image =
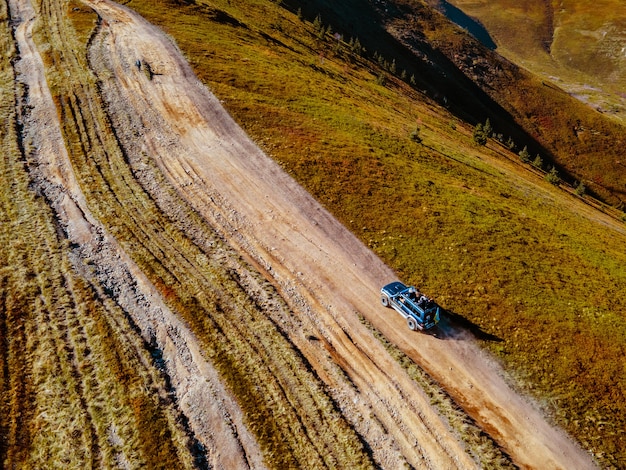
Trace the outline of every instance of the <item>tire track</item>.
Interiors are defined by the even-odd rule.
[[[88,209],[73,172],[56,115],[56,110],[43,73],[44,67],[32,38],[32,30],[35,13],[27,0],[11,1],[13,16],[22,20],[16,28],[16,38],[20,51],[20,58],[15,67],[20,82],[24,83],[28,91],[27,101],[30,114],[24,124],[24,128],[33,144],[31,171],[37,170],[33,178],[51,203],[70,241],[81,247],[76,253],[89,254],[97,275],[87,277],[109,286],[111,292],[117,291],[116,300],[135,321],[145,338],[156,341],[174,360],[167,362],[167,372],[184,386],[176,387],[178,395],[178,401],[195,435],[207,451],[213,450],[212,463],[215,468],[222,468],[221,459],[225,457],[230,464],[243,469],[251,463],[257,468],[262,468],[259,454],[241,421],[232,418],[238,414],[237,406],[227,395],[212,369],[193,344],[194,337],[163,303],[156,290],[117,244],[96,221]],[[215,415],[204,422],[189,415],[189,402],[208,404],[202,415]],[[247,435],[248,459],[244,458],[239,439]],[[193,354],[185,356],[179,347],[186,343]],[[220,449],[241,450],[220,458]],[[83,123],[80,133],[89,137],[89,129]],[[238,428],[237,434],[233,434],[233,424],[223,423],[224,416]],[[198,372],[204,381],[194,379],[194,371]],[[74,116],[78,123],[82,119],[78,116]],[[88,139],[88,144],[92,145],[93,139]],[[215,432],[220,436],[216,442]]]

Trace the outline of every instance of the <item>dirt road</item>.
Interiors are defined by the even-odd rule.
[[[144,146],[188,201],[271,276],[283,294],[297,304],[296,299],[303,300],[347,368],[351,377],[362,390],[388,400],[401,411],[409,401],[415,415],[430,414],[428,403],[416,404],[414,386],[406,380],[375,342],[356,314],[360,313],[434,377],[506,450],[519,466],[531,468],[592,468],[593,464],[588,456],[562,433],[550,425],[536,409],[507,385],[499,368],[481,352],[471,340],[458,333],[442,339],[410,332],[400,317],[379,306],[378,291],[381,285],[394,279],[394,273],[306,193],[255,145],[232,120],[213,96],[201,86],[178,51],[159,31],[128,11],[111,3],[103,1],[89,3],[106,21],[110,53],[115,62],[115,78],[129,110],[142,117]],[[447,454],[462,467],[462,454],[447,432],[430,428],[420,432],[416,423],[404,436],[405,456],[416,439],[423,449],[425,460],[436,460]],[[145,61],[157,74],[151,80],[132,65],[138,60]]]
[[[507,385],[498,367],[481,353],[471,340],[457,334],[445,340],[410,332],[400,317],[379,306],[378,291],[382,284],[394,279],[394,274],[359,241],[319,205],[258,148],[231,119],[216,99],[197,80],[181,55],[159,31],[128,11],[110,2],[89,3],[106,21],[107,41],[122,99],[143,129],[143,146],[191,204],[270,275],[293,305],[302,300],[319,325],[355,383],[367,395],[372,394],[390,403],[388,410],[399,412],[406,430],[395,434],[404,455],[409,455],[417,440],[423,457],[412,462],[418,465],[428,462],[466,467],[463,451],[445,430],[435,428],[439,423],[435,416],[429,416],[425,427],[420,416],[432,414],[428,403],[419,403],[415,387],[393,363],[358,319],[357,311],[422,366],[504,447],[517,465],[530,468],[587,468],[593,466],[588,456],[558,430],[549,425],[539,412]],[[156,74],[150,79],[134,66],[139,59]],[[393,424],[393,418],[381,411],[379,418]]]
[[[124,114],[129,125],[114,129],[121,140],[126,141],[126,151],[146,154],[152,159],[190,205],[270,278],[291,307],[321,340],[314,344],[287,324],[286,333],[329,387],[353,426],[368,444],[378,464],[392,469],[400,457],[415,468],[473,468],[477,464],[430,404],[429,399],[360,321],[359,313],[433,376],[509,454],[517,465],[528,468],[593,468],[592,460],[573,442],[545,421],[540,412],[506,385],[502,371],[460,332],[451,332],[445,340],[410,332],[400,317],[379,305],[379,286],[395,278],[393,272],[291,179],[245,135],[210,92],[196,78],[181,54],[164,34],[127,9],[109,1],[83,1],[102,17],[91,61],[99,63],[102,88],[112,113]],[[23,78],[32,77],[31,90],[40,90],[41,99],[31,95],[33,109],[49,111],[41,117],[52,134],[32,136],[42,144],[40,156],[46,179],[61,190],[56,210],[75,244],[91,246],[90,251],[110,254],[99,262],[117,264],[109,271],[132,277],[141,301],[127,307],[147,335],[154,330],[179,394],[178,401],[198,440],[205,445],[214,467],[260,467],[260,452],[245,427],[238,408],[220,384],[193,337],[160,300],[154,288],[108,234],[102,243],[103,230],[89,213],[72,172],[52,110],[54,106],[45,86],[42,62],[24,63]],[[353,392],[335,381],[327,371],[327,357],[341,366],[354,386]],[[19,39],[23,59],[38,57],[27,28]],[[27,0],[13,2],[24,18],[32,15]]]
[[[307,325],[321,341],[311,342],[292,326],[283,325],[293,341],[332,390],[352,424],[372,448],[375,459],[385,468],[392,468],[404,461],[417,468],[474,468],[475,464],[462,445],[430,406],[428,398],[385,351],[382,346],[361,323],[353,310],[348,310],[350,323],[346,322],[341,307],[335,307],[333,299],[325,299],[304,286],[312,281],[322,290],[326,280],[309,276],[309,266],[319,266],[341,253],[336,244],[327,252],[324,244],[338,235],[337,242],[359,247],[365,258],[350,268],[356,274],[367,265],[380,262],[249,140],[223,109],[219,103],[197,80],[180,54],[160,31],[126,10],[105,1],[91,4],[105,20],[98,38],[94,42],[94,62],[110,68],[99,74],[116,77],[102,85],[109,99],[110,113],[121,115],[131,124],[117,128],[117,134],[127,147],[126,152],[148,153],[194,207],[272,278],[294,310],[302,314],[298,323]],[[358,391],[333,379],[328,372],[328,359],[341,365]],[[317,232],[307,234],[297,228],[301,222]],[[251,236],[253,232],[267,230],[268,238]],[[148,65],[155,74],[151,80],[144,72]],[[306,257],[300,269],[297,262],[299,255]],[[276,193],[272,187],[285,189]],[[142,139],[132,138],[139,132]],[[247,185],[258,185],[257,191]],[[376,419],[366,419],[372,413]]]

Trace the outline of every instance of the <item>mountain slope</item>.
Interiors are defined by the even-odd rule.
[[[243,13],[232,3],[211,3],[209,9],[194,4],[177,10],[186,16],[179,26],[162,20],[155,8],[142,9],[137,2],[132,5],[176,37],[199,76],[207,82],[248,132],[326,206],[407,279],[436,295],[444,306],[518,370],[528,389],[543,396],[544,403],[567,429],[612,460],[625,439],[619,424],[625,414],[616,408],[624,389],[624,374],[618,359],[624,350],[621,287],[625,281],[620,266],[623,224],[585,207],[528,172],[516,155],[492,140],[486,147],[475,146],[472,138],[473,124],[464,123],[424,94],[395,79],[388,69],[395,56],[365,56],[348,53],[352,36],[346,32],[354,19],[346,20],[344,29],[333,23],[331,31],[343,33],[344,42],[337,43],[331,34],[320,40],[314,14],[301,20],[261,3]],[[199,28],[210,16],[236,19],[211,23],[210,29]],[[417,128],[422,142],[416,145],[411,136]],[[398,58],[395,73],[403,74]],[[590,424],[602,420],[603,429]],[[537,341],[541,344],[541,355],[537,357]],[[212,13],[197,21],[203,11]],[[578,371],[574,382],[571,371]]]
[[[623,49],[626,21],[626,15],[620,3],[610,0],[599,1],[581,0],[563,2],[553,7],[551,3],[538,0],[519,2],[500,0],[493,2],[481,2],[454,0],[453,3],[468,14],[480,19],[498,40],[500,52],[540,75],[546,80],[553,81],[565,90],[604,113],[623,120],[626,112],[623,90],[626,85],[626,57]]]
[[[544,161],[544,169],[551,165],[557,165],[561,173],[569,178],[569,182],[583,181],[586,186],[606,201],[620,209],[624,202],[624,181],[626,168],[620,164],[624,155],[623,146],[624,124],[607,115],[598,112],[559,88],[560,82],[553,84],[549,78],[538,78],[494,53],[466,35],[442,34],[443,25],[428,37],[432,40],[444,35],[438,48],[466,74],[470,77],[494,100],[501,105],[532,138],[537,143],[517,141],[518,150],[527,144],[533,155],[539,153]],[[403,31],[415,30],[415,24],[420,24],[419,14],[410,18],[411,23]],[[500,116],[492,116],[491,120],[496,132],[508,132],[499,128]],[[417,29],[428,30],[433,26],[423,26]],[[392,24],[398,23],[398,19],[389,19]]]
[[[407,332],[401,320],[378,306],[377,288],[394,274],[286,177],[267,190],[263,170],[272,178],[280,174],[276,165],[260,166],[259,153],[246,139],[227,140],[228,118],[193,114],[204,94],[173,47],[152,30],[105,3],[40,2],[33,54],[41,53],[62,136],[54,139],[68,155],[42,147],[34,86],[22,87],[21,64],[27,52],[13,34],[29,23],[15,1],[3,18],[4,70],[5,115],[2,207],[3,223],[2,319],[1,392],[7,411],[0,416],[3,433],[0,456],[5,464],[25,467],[66,460],[115,466],[232,466],[232,457],[253,467],[342,466],[341,462],[369,466],[490,466],[531,465],[551,454],[564,468],[591,464],[576,448],[560,456],[570,442],[544,422],[533,406],[522,412],[476,405],[486,383],[501,383],[497,366],[485,368],[473,336],[501,357],[521,387],[606,466],[619,464],[623,443],[624,343],[623,267],[626,242],[624,225],[542,179],[493,138],[480,147],[472,137],[476,114],[503,108],[491,100],[473,109],[481,96],[470,80],[455,77],[443,86],[464,85],[448,111],[436,82],[454,71],[451,61],[432,51],[413,69],[411,54],[369,17],[373,43],[391,45],[376,54],[328,31],[326,20],[264,1],[190,4],[133,2],[129,4],[173,35],[190,62],[257,142],[406,280],[417,284],[448,309],[439,339]],[[20,319],[34,306],[43,313],[60,298],[58,312],[76,312],[72,319],[59,318],[52,330],[57,354],[46,357],[72,391],[67,402],[45,409],[48,385],[38,350],[49,340],[39,318]],[[80,304],[110,309],[119,320],[105,337],[126,338],[101,349],[84,309],[67,309],[66,292],[75,285],[86,286]],[[28,434],[31,429],[51,429],[77,407],[93,431],[84,435],[67,426],[66,448],[54,446],[52,433]],[[502,425],[509,411],[551,433],[532,446]],[[288,249],[299,240],[323,240],[297,260]],[[44,232],[22,223],[30,209],[50,228]],[[119,357],[125,371],[109,373],[100,356]],[[58,252],[70,262],[29,262],[32,252],[47,260]],[[236,206],[251,198],[250,211],[277,205],[253,217]],[[470,353],[446,369],[447,351]],[[15,210],[13,179],[27,202]],[[107,396],[97,382],[120,387]],[[293,194],[278,206],[272,195]],[[363,3],[343,3],[346,14]],[[113,238],[119,251],[103,250]],[[278,232],[275,244],[259,241]],[[19,285],[34,287],[22,297]],[[432,375],[418,380],[422,368]],[[180,91],[175,84],[194,83]],[[446,385],[446,394],[431,378]]]

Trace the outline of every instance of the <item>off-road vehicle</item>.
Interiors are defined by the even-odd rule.
[[[402,315],[406,319],[408,327],[412,330],[428,330],[436,326],[440,318],[440,307],[431,299],[418,291],[412,286],[406,286],[402,282],[396,281],[382,287],[381,292],[381,302],[383,306],[392,308]]]

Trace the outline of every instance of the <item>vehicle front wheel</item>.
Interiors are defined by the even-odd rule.
[[[385,307],[390,307],[390,304],[389,299],[386,295],[382,295],[381,298],[381,304]]]
[[[417,329],[417,325],[416,321],[412,318],[409,317],[407,320],[407,324],[410,330],[414,331]]]

